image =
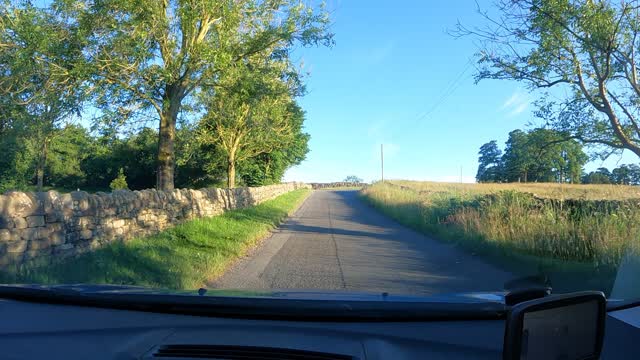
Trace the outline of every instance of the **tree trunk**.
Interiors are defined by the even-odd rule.
[[[36,170],[37,192],[43,192],[44,175],[46,163],[47,151],[47,139],[45,138],[42,145],[40,155],[38,161],[36,165]]]
[[[175,159],[174,147],[176,122],[179,108],[179,99],[175,96],[171,96],[169,99],[165,99],[160,119],[158,147],[157,162],[157,176],[156,189],[166,191],[174,189],[174,181]]]
[[[231,157],[229,157],[228,162],[228,188],[234,188],[235,186],[235,160]]]

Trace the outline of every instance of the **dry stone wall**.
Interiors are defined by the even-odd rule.
[[[89,194],[81,191],[63,194],[53,191],[36,193],[10,192],[0,195],[0,267],[18,266],[27,263],[46,263],[98,248],[105,243],[153,234],[171,226],[187,220],[218,215],[225,211],[252,206],[294,190],[311,186],[301,183],[287,183],[262,187],[226,189],[211,188],[195,190],[191,189],[177,189],[173,191],[159,191],[155,190],[129,191],[123,190],[106,193]]]
[[[346,187],[365,187],[369,185],[366,183],[343,182],[334,182],[332,183],[312,183],[308,184],[311,185],[313,189],[333,188]]]

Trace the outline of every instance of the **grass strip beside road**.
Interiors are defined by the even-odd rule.
[[[456,244],[469,253],[481,256],[488,261],[517,275],[536,275],[546,279],[557,291],[572,291],[596,288],[606,292],[611,289],[616,270],[624,254],[630,252],[636,253],[640,231],[640,209],[632,203],[619,207],[607,206],[606,199],[602,211],[592,209],[593,203],[578,201],[570,208],[557,207],[543,200],[536,200],[529,194],[512,189],[491,194],[477,190],[470,185],[468,191],[435,188],[426,183],[420,189],[404,188],[396,184],[378,183],[361,191],[363,199],[385,214],[407,226],[429,235]]]
[[[86,283],[95,284],[121,284],[170,289],[196,289],[223,274],[227,267],[236,259],[242,256],[299,207],[311,191],[306,189],[301,189],[290,192],[251,208],[229,211],[219,216],[189,221],[155,235],[123,242],[110,243],[95,251],[48,266],[35,268],[24,267],[18,271],[9,273],[5,272],[0,273],[0,281],[4,283],[28,283],[51,284]]]

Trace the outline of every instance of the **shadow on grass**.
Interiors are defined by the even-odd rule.
[[[125,242],[113,242],[97,250],[44,267],[23,267],[16,271],[0,272],[0,282],[9,283],[66,284],[75,283],[136,285],[158,288],[181,289],[193,289],[204,285],[212,278],[220,275],[234,258],[241,255],[260,238],[264,236],[300,204],[310,191],[299,190],[281,196],[252,208],[230,211],[219,216],[187,222],[153,236],[135,239]]]

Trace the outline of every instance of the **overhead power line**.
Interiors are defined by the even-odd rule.
[[[432,107],[430,107],[428,111],[422,113],[417,117],[415,121],[421,121],[427,118],[444,103],[448,100],[451,95],[463,84],[464,76],[474,63],[470,58],[465,65],[462,71],[458,73],[456,77],[451,81],[448,84],[441,93]]]

